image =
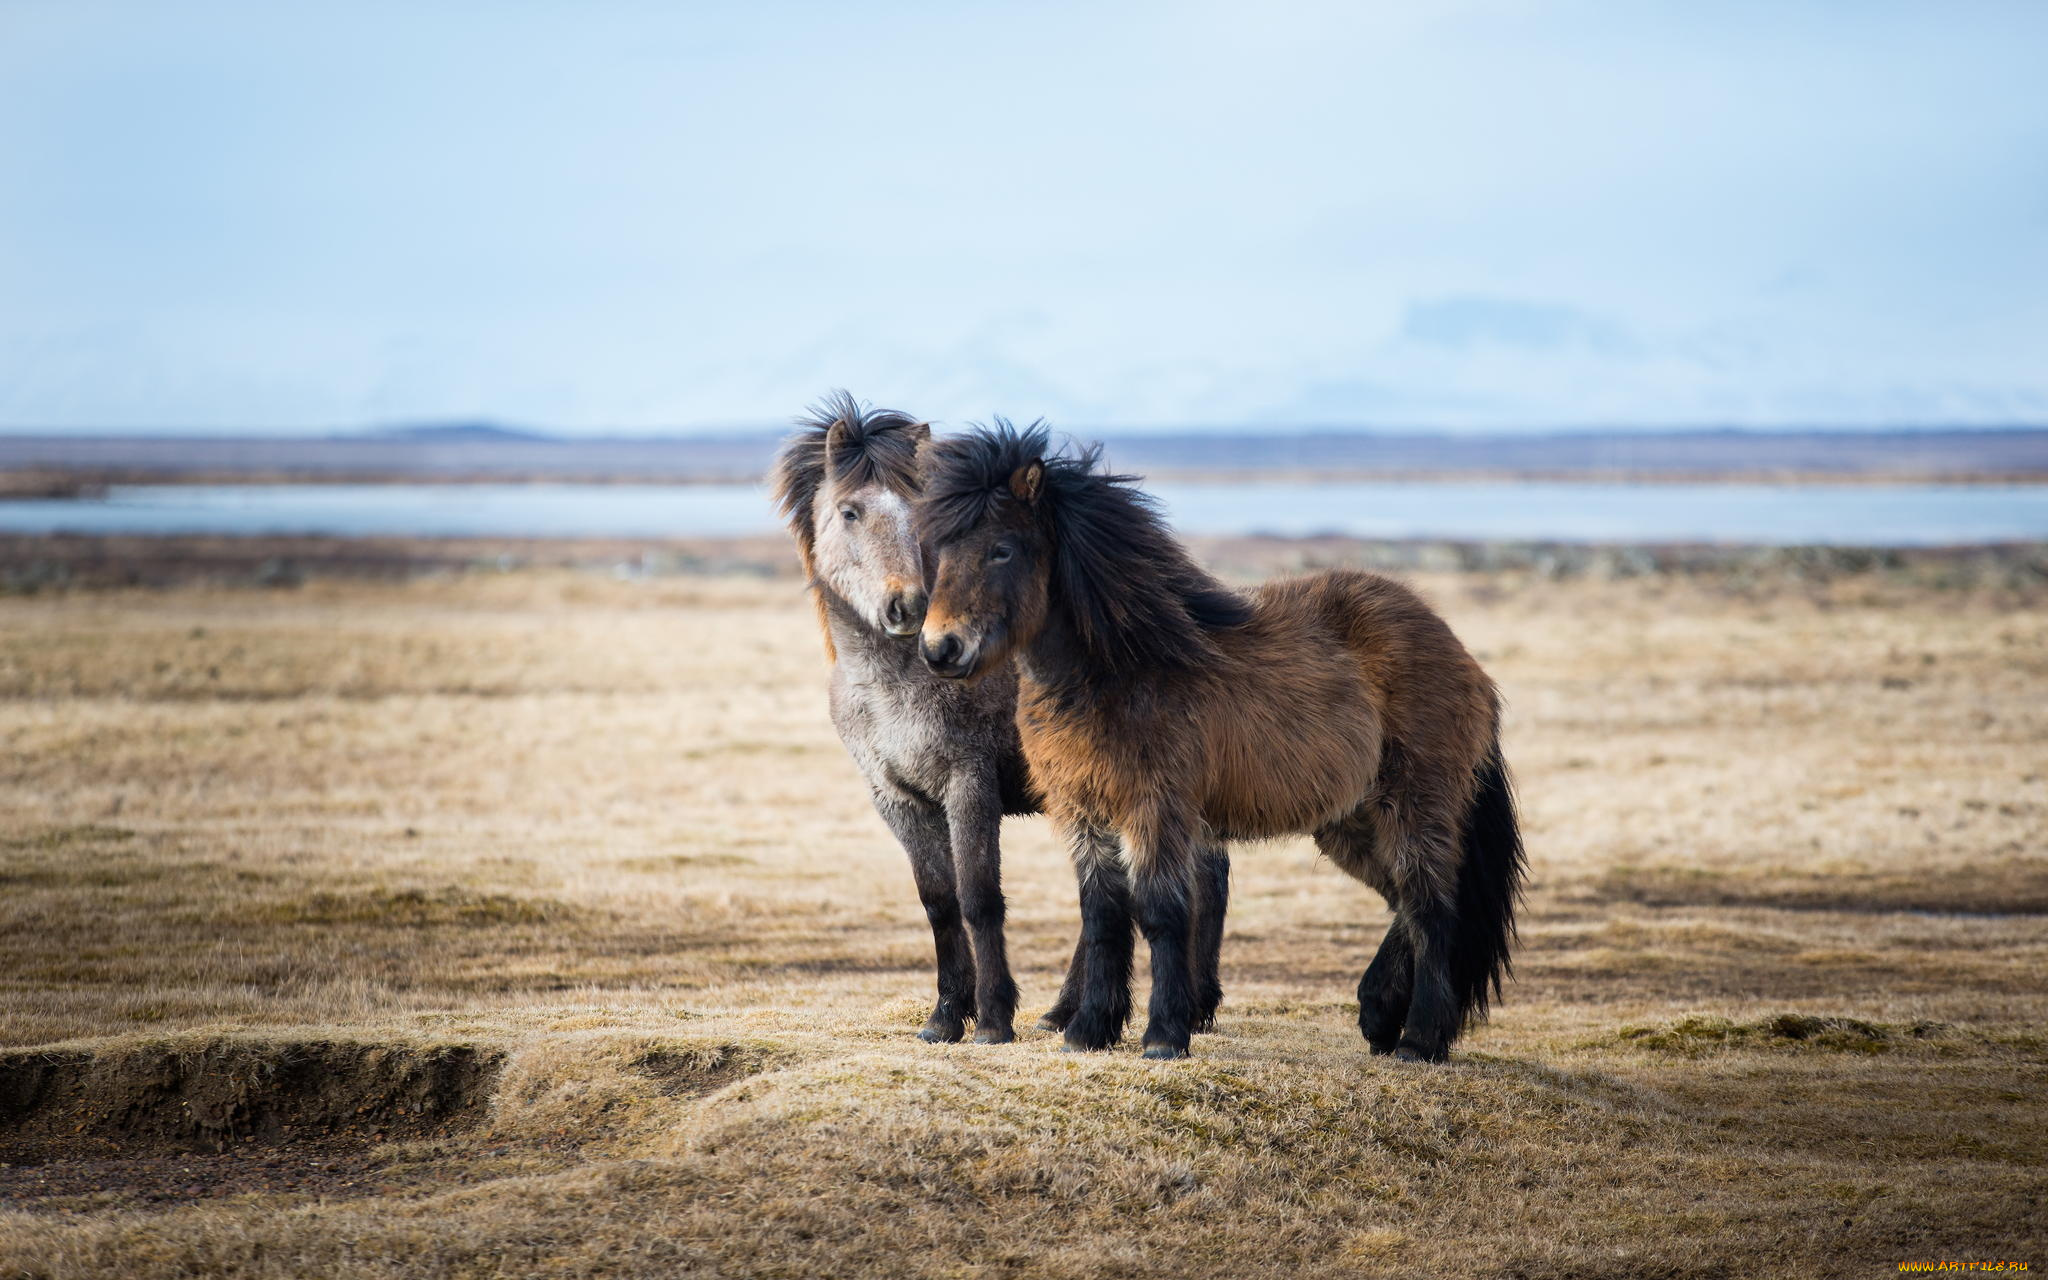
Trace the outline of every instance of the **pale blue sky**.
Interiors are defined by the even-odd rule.
[[[2048,4],[1039,4],[131,4],[0,0],[0,425],[318,430],[476,415],[566,429],[642,430],[778,422],[832,385],[949,422],[1001,413],[1078,427],[1201,424],[1505,427],[1584,424],[2048,422]]]

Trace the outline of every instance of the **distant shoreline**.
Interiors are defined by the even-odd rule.
[[[1855,484],[2048,485],[2048,426],[1988,429],[1575,431],[1444,435],[1325,431],[1193,431],[1105,434],[1077,426],[1074,440],[1101,438],[1109,466],[1159,483],[1336,483]],[[786,434],[778,431],[671,437],[560,437],[473,429],[460,432],[283,437],[0,434],[0,497],[91,496],[111,485],[380,484],[760,484]]]
[[[1144,480],[1158,483],[1236,485],[1363,484],[1607,484],[1616,485],[2031,486],[2048,485],[2048,470],[1994,471],[1893,470],[1849,472],[1822,470],[1745,470],[1701,471],[1582,469],[1539,469],[1407,470],[1363,468],[1267,467],[1237,470],[1161,467],[1139,473]],[[285,486],[302,485],[452,486],[501,485],[627,486],[708,485],[744,487],[764,485],[765,474],[676,471],[624,473],[326,471],[70,469],[0,470],[0,500],[102,500],[113,487]]]

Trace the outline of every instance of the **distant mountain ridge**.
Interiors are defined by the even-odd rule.
[[[432,442],[499,441],[541,441],[561,438],[547,433],[485,420],[474,420],[391,425],[371,428],[361,432],[335,434],[331,439],[351,439],[362,438]]]

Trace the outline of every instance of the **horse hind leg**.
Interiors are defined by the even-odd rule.
[[[1527,870],[1512,787],[1496,740],[1475,770],[1472,791],[1454,837],[1440,831],[1426,833],[1415,844],[1414,936],[1417,949],[1417,995],[1397,1055],[1440,1062],[1468,1022],[1484,1019],[1510,971],[1516,912]]]
[[[1360,1030],[1372,1051],[1381,1055],[1395,1052],[1408,1016],[1414,990],[1414,950],[1408,923],[1397,914],[1357,986]],[[1343,819],[1315,833],[1317,847],[1341,869],[1378,890],[1392,904],[1399,902],[1387,857],[1383,856],[1382,827],[1375,805],[1369,802]]]
[[[1041,1030],[1062,1032],[1072,1020],[1081,1003],[1086,981],[1085,967],[1088,948],[1087,938],[1085,934],[1078,938],[1059,993],[1053,1005],[1035,1024]]]
[[[1227,848],[1220,840],[1203,845],[1198,851],[1194,873],[1193,916],[1191,954],[1196,1003],[1193,1029],[1196,1033],[1214,1031],[1216,1012],[1223,995],[1220,979],[1220,956],[1229,896],[1230,859]]]
[[[1413,993],[1414,954],[1406,927],[1397,919],[1390,927],[1372,961],[1358,983],[1359,1027],[1372,1052],[1383,1055],[1395,1052],[1407,1019]]]
[[[1405,834],[1395,860],[1399,886],[1397,927],[1404,929],[1412,956],[1412,990],[1404,1027],[1395,1048],[1395,1057],[1405,1061],[1443,1062],[1448,1056],[1450,1047],[1464,1027],[1469,1003],[1458,984],[1459,949],[1462,942],[1457,894],[1463,852],[1453,832],[1432,825]]]
[[[1451,978],[1451,951],[1456,933],[1454,916],[1447,906],[1431,901],[1407,921],[1413,957],[1414,978],[1407,1020],[1393,1052],[1402,1061],[1443,1062],[1448,1056],[1450,1046],[1462,1029],[1463,1015]]]
[[[1460,785],[1410,778],[1394,860],[1398,910],[1414,948],[1414,993],[1396,1055],[1402,1059],[1441,1062],[1468,1023],[1483,1019],[1509,973],[1515,932],[1514,916],[1526,869],[1512,789],[1496,738]]]

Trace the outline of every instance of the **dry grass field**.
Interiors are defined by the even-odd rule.
[[[2048,602],[1855,574],[1820,585],[1455,573],[1418,580],[1505,687],[1534,875],[1513,984],[1448,1067],[1403,1066],[1366,1054],[1349,1000],[1387,916],[1378,900],[1293,841],[1238,850],[1220,1026],[1182,1063],[1062,1053],[1042,1031],[1001,1047],[917,1043],[930,997],[930,940],[905,866],[826,721],[821,654],[795,580],[535,571],[239,589],[73,591],[0,601],[0,1276],[96,1276],[1879,1276],[1913,1260],[2048,1259]],[[1040,819],[1006,828],[1012,945],[1029,1015],[1049,1004],[1075,923],[1071,877]]]

